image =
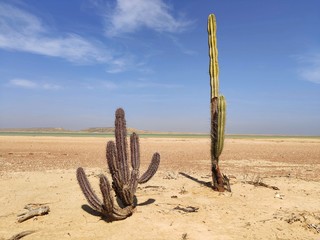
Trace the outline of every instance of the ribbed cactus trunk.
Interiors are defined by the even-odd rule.
[[[224,178],[220,171],[219,164],[219,158],[221,153],[223,149],[226,114],[226,102],[224,96],[219,96],[219,75],[218,54],[216,32],[216,19],[214,15],[210,14],[208,18],[208,32],[209,54],[210,59],[209,70],[210,77],[211,97],[211,161],[212,169],[213,189],[223,193],[224,189]]]
[[[113,181],[112,186],[116,193],[117,197],[119,197],[124,206],[130,206],[134,204],[134,197],[138,184],[145,183],[151,179],[158,169],[160,161],[160,157],[159,153],[154,153],[150,165],[144,174],[140,177],[139,167],[140,169],[140,148],[138,135],[134,132],[130,137],[130,143],[131,163],[132,169],[130,174],[128,163],[128,151],[126,122],[125,117],[125,113],[123,108],[117,109],[115,114],[116,118],[115,123],[115,143],[112,141],[107,142],[106,155],[108,165]]]

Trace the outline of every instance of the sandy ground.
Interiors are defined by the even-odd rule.
[[[227,139],[221,159],[221,167],[223,172],[231,177],[232,193],[216,193],[210,187],[210,139],[198,138],[177,139],[173,138],[141,138],[141,172],[147,168],[153,152],[158,151],[161,155],[161,165],[156,175],[147,183],[139,186],[136,194],[138,205],[134,214],[125,220],[116,222],[109,222],[102,219],[89,208],[76,180],[75,171],[78,166],[84,167],[90,181],[99,196],[97,175],[104,172],[110,179],[105,161],[105,143],[111,139],[82,137],[8,137],[0,136],[0,239],[8,239],[14,235],[23,231],[32,230],[36,232],[23,238],[28,239],[291,239],[320,239],[320,139],[285,138],[265,139]],[[32,218],[20,224],[17,220],[17,215],[24,212],[24,206],[31,203],[41,203],[50,206],[49,214]],[[271,186],[277,186],[279,190],[248,184],[258,179]],[[186,212],[182,209],[194,209],[194,212]]]

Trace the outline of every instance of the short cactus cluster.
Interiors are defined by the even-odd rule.
[[[150,180],[157,171],[160,161],[160,157],[159,153],[154,153],[152,160],[146,172],[140,177],[140,148],[138,135],[134,132],[130,137],[130,154],[132,170],[129,172],[128,160],[127,133],[125,115],[124,109],[120,108],[116,110],[115,129],[115,142],[111,141],[107,142],[106,155],[108,165],[112,178],[112,189],[106,176],[102,174],[100,176],[100,188],[103,198],[103,202],[99,199],[92,189],[83,169],[80,166],[77,170],[77,179],[83,193],[91,207],[105,216],[111,221],[124,219],[131,215],[135,208],[135,194],[138,184],[143,184]],[[113,189],[120,203],[119,208],[114,202],[112,190]]]
[[[227,177],[221,174],[219,167],[219,158],[222,152],[224,144],[224,137],[226,117],[226,102],[224,96],[219,95],[219,73],[218,54],[216,32],[217,27],[215,15],[210,14],[208,18],[208,32],[209,54],[210,60],[209,69],[211,92],[211,154],[212,172],[213,186],[214,190],[220,191],[220,192],[224,191],[224,186],[225,184],[229,186]]]

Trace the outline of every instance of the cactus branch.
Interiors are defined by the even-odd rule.
[[[102,174],[99,176],[100,180],[100,184],[99,184],[103,199],[104,209],[105,212],[112,212],[114,205],[113,197],[111,194],[111,187],[108,180],[105,175]]]
[[[117,161],[120,171],[122,175],[122,180],[126,183],[128,183],[129,179],[129,170],[127,162],[127,133],[125,115],[124,111],[122,108],[118,108],[120,109],[117,109],[115,114],[116,118],[115,123],[115,137],[116,141],[117,157]]]
[[[99,212],[102,212],[103,210],[102,204],[101,202],[92,189],[92,188],[87,178],[83,169],[84,168],[79,167],[77,170],[77,179],[81,189],[84,195],[91,207],[95,210]]]
[[[131,215],[132,215],[133,211],[134,208],[132,206],[128,206],[122,209],[114,205],[114,201],[113,197],[111,193],[112,191],[109,183],[106,177],[107,176],[101,175],[100,178],[100,188],[102,193],[103,199],[104,204],[103,207],[105,214],[106,215],[111,219],[109,220],[121,220],[126,218]]]
[[[130,137],[130,144],[131,156],[131,160],[132,168],[136,170],[138,170],[140,167],[140,153],[139,138],[137,134],[136,133],[132,133],[132,135]]]
[[[220,95],[218,99],[218,137],[217,148],[217,152],[218,156],[220,156],[222,152],[224,144],[225,129],[226,117],[226,102],[224,96]]]
[[[132,206],[129,206],[124,208],[120,208],[114,205],[114,201],[111,192],[111,188],[107,178],[103,175],[100,176],[100,189],[102,193],[103,199],[103,204],[100,200],[96,195],[92,189],[83,169],[80,166],[77,170],[77,178],[82,191],[87,200],[90,205],[94,210],[99,212],[110,220],[121,220],[126,218],[131,215],[134,209]]]
[[[159,166],[160,161],[160,157],[159,153],[154,153],[152,160],[146,172],[138,179],[139,184],[147,183],[145,182],[149,181],[156,172]]]
[[[132,167],[131,176],[130,188],[134,195],[138,184],[139,175],[140,161],[140,153],[139,138],[137,134],[136,133],[132,133],[132,134],[130,137],[130,141],[131,159],[131,163]]]

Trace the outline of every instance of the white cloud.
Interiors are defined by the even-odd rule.
[[[175,18],[170,12],[170,7],[162,0],[117,0],[116,6],[114,10],[112,15],[107,17],[107,23],[108,21],[106,32],[108,36],[115,36],[124,33],[134,32],[135,31],[142,27],[149,28],[159,32],[180,32],[190,25],[190,21]]]
[[[111,81],[106,81],[102,82],[103,89],[104,88],[106,88],[108,90],[113,90],[118,88],[119,86],[115,83]]]
[[[91,41],[91,42],[78,35],[74,34],[68,33],[63,36],[51,36],[50,29],[46,29],[42,22],[35,16],[27,12],[16,7],[1,3],[0,6],[0,48],[11,50],[22,51],[34,53],[54,57],[59,57],[67,60],[71,62],[80,63],[103,62],[110,60],[106,51],[100,47],[96,47],[97,43]]]
[[[109,90],[111,91],[121,89],[119,90],[134,89],[180,89],[184,87],[181,85],[168,83],[164,83],[145,79],[141,79],[122,81],[108,80],[90,79],[87,84],[82,85],[86,88],[90,90],[95,89],[104,89]],[[90,82],[95,82],[93,83]]]
[[[61,86],[56,84],[45,83],[41,85],[41,88],[48,90],[57,90],[62,88]]]
[[[300,76],[305,80],[315,83],[320,84],[320,54],[314,54],[310,56],[307,56],[299,57],[300,62],[303,62],[305,66],[299,70]]]
[[[6,3],[0,2],[0,48],[11,51],[20,51],[52,57],[61,58],[73,63],[80,64],[88,64],[97,63],[106,64],[106,73],[119,73],[127,71],[138,71],[146,73],[151,71],[146,61],[132,54],[128,51],[123,51],[107,48],[105,44],[95,39],[88,39],[73,33],[58,33],[35,15],[23,9],[9,4],[8,0]],[[190,21],[184,21],[172,15],[170,7],[162,0],[117,0],[115,8],[111,9],[106,13],[107,5],[99,1],[92,0],[96,8],[101,7],[104,11],[104,15],[107,19],[108,30],[106,30],[109,36],[114,36],[123,33],[133,32],[143,27],[152,29],[159,32],[171,32],[173,33],[185,30],[190,25]],[[192,52],[188,51],[179,45],[178,40],[172,41],[187,54],[192,54]]]
[[[182,88],[182,86],[177,84],[159,83],[160,82],[150,81],[142,80],[138,80],[136,81],[130,81],[126,82],[126,87],[131,88],[148,88],[165,89],[177,89]]]
[[[152,72],[152,70],[145,65],[147,65],[146,61],[141,60],[132,54],[128,53],[116,59],[109,63],[107,67],[106,72],[113,74],[119,73],[121,72],[134,70],[139,72],[148,73]]]
[[[63,88],[60,86],[55,84],[47,83],[37,83],[37,82],[25,79],[16,78],[9,81],[9,85],[16,87],[28,89],[36,89],[53,90],[57,90]]]
[[[24,88],[33,89],[38,87],[38,85],[34,82],[29,80],[23,79],[11,79],[9,83],[14,86]]]
[[[129,62],[124,57],[123,59],[119,59],[112,62],[112,64],[110,64],[106,71],[109,73],[113,73],[111,74],[122,72],[126,69],[128,68],[128,64]]]
[[[320,65],[318,66],[317,66],[302,70],[301,72],[301,76],[305,79],[311,82],[312,82],[320,84]]]

